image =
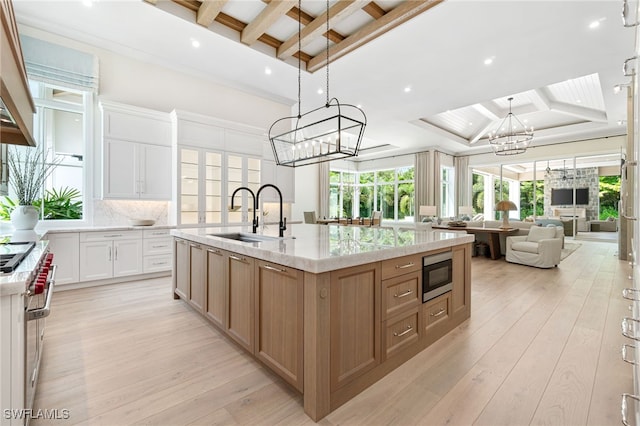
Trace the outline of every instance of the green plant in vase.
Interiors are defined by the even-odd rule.
[[[34,205],[42,196],[43,188],[46,180],[60,162],[62,158],[54,158],[51,162],[47,162],[45,153],[41,149],[28,147],[12,147],[9,152],[8,160],[9,174],[9,184],[17,198],[17,202],[11,213],[11,221],[14,228],[18,230],[26,230],[33,229],[39,220],[39,211]]]

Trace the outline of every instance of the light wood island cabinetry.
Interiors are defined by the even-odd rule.
[[[238,252],[230,250],[230,245],[213,238],[202,249],[206,256],[190,256],[190,266],[180,265],[185,259],[182,237],[190,238],[187,233],[176,231],[175,254],[174,296],[185,300],[212,323],[303,395],[305,412],[316,422],[418,353],[468,318],[470,314],[470,263],[471,243],[464,239],[447,247],[440,246],[423,252],[331,270],[313,272],[270,261],[258,251],[245,250],[245,246],[237,246]],[[452,250],[453,268],[453,290],[422,304],[422,256]],[[180,281],[188,279],[184,273],[205,270],[204,309],[189,293],[194,287]],[[248,243],[257,248],[260,243]],[[286,251],[280,243],[280,252]]]
[[[226,305],[227,311],[227,317],[226,330],[228,335],[251,353],[254,353],[255,320],[254,297],[254,266],[255,260],[245,256],[232,253],[227,253],[227,281],[226,285],[227,301]]]

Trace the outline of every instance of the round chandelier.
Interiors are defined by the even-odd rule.
[[[495,154],[500,156],[521,154],[525,152],[529,146],[533,138],[533,128],[528,128],[511,112],[511,105],[513,97],[508,98],[509,104],[509,112],[496,129],[488,134],[489,142]]]

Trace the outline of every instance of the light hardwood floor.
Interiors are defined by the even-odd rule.
[[[321,425],[514,425],[537,424],[568,425],[619,425],[621,393],[632,392],[632,368],[621,360],[620,349],[627,339],[620,335],[620,321],[628,312],[629,302],[620,297],[622,288],[630,286],[628,263],[616,259],[617,244],[580,241],[581,247],[564,260],[558,268],[544,270],[481,258],[472,259],[472,314],[469,320],[321,421]],[[56,293],[47,326],[44,356],[35,409],[70,409],[69,420],[33,421],[33,425],[95,424],[100,425],[149,424],[164,425],[241,425],[313,424],[303,411],[302,397],[238,348],[180,300],[172,300],[170,278],[165,278]]]

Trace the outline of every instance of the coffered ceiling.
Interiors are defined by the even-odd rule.
[[[205,0],[146,0],[147,2],[179,17],[207,28],[221,35],[236,39],[250,47],[260,43],[273,48],[273,55],[282,60],[299,57],[306,71],[314,72],[326,66],[328,60],[332,62],[443,1],[443,0],[394,1],[384,0],[372,1],[368,0],[304,1],[304,8],[298,6],[298,0]],[[177,9],[174,5],[178,5],[192,13]],[[331,45],[327,50],[327,37]]]
[[[631,82],[622,72],[623,61],[635,54],[635,29],[622,26],[620,0],[540,0],[352,1],[329,0],[331,95],[346,103],[361,105],[368,119],[361,159],[435,149],[454,154],[490,153],[486,133],[499,125],[508,111],[507,97],[513,97],[513,113],[534,128],[534,146],[626,134],[626,95],[613,93],[614,86]],[[257,0],[200,1],[194,0],[49,0],[13,0],[19,25],[41,29],[151,63],[164,66],[293,106],[297,103],[297,1]],[[325,96],[326,0],[302,0],[303,33],[301,90],[303,111],[323,105]],[[636,6],[635,0],[630,0],[632,11]]]

